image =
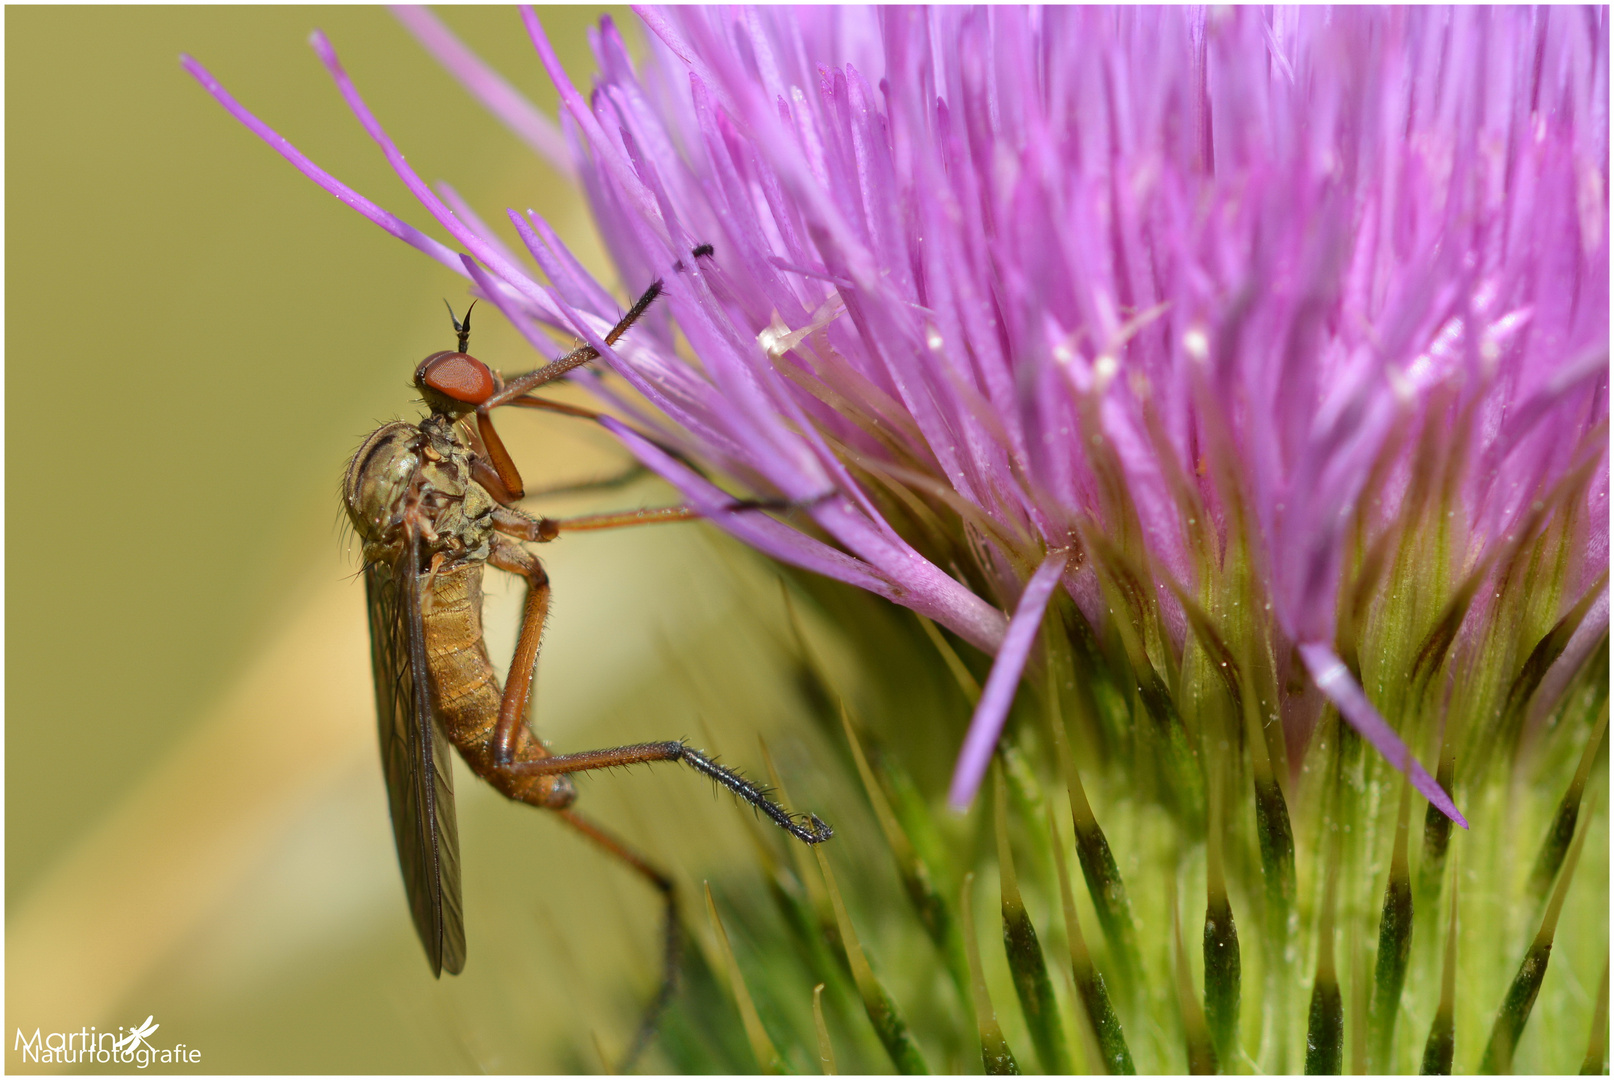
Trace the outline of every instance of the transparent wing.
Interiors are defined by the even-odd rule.
[[[365,571],[381,754],[397,851],[413,920],[435,975],[460,973],[466,959],[458,843],[449,744],[436,720],[421,609],[419,538],[412,534],[398,562],[370,564]]]

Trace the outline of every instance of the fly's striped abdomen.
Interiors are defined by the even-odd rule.
[[[565,777],[516,777],[494,767],[491,744],[502,698],[502,688],[487,653],[482,628],[482,581],[484,564],[480,560],[437,572],[424,592],[421,605],[428,664],[437,699],[439,724],[471,768],[509,798],[542,806],[564,805],[570,801],[572,783]],[[551,756],[523,722],[517,729],[513,760],[529,761]]]

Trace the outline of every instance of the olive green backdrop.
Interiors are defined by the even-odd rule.
[[[232,120],[178,67],[177,54],[193,53],[241,100],[333,174],[439,237],[347,111],[305,42],[316,25],[328,32],[359,87],[423,178],[448,180],[491,221],[510,205],[544,212],[597,268],[605,265],[573,193],[486,114],[379,8],[7,8],[6,19],[6,920],[6,1035],[160,1023],[153,1045],[199,1048],[202,1072],[520,1070],[599,1066],[581,1047],[621,1048],[636,1004],[654,985],[658,909],[644,888],[534,811],[507,805],[459,774],[471,959],[464,976],[434,983],[412,936],[394,863],[376,760],[358,563],[339,527],[336,487],[347,454],[378,421],[415,412],[407,379],[420,356],[451,343],[441,297],[463,304],[466,284],[323,194]],[[776,727],[767,696],[777,672],[752,650],[759,618],[777,628],[778,589],[764,568],[700,525],[577,538],[545,551],[558,591],[537,701],[543,733],[565,749],[694,734],[756,768],[755,730]],[[689,776],[643,771],[584,782],[585,804],[675,866],[693,900],[700,868],[744,847],[741,814]],[[517,416],[505,424],[530,480],[603,475],[625,460],[607,437],[554,418]],[[450,8],[441,17],[552,115],[556,102],[512,9]],[[589,85],[588,8],[541,14],[576,81]],[[492,317],[478,327],[474,351],[510,371],[535,361]],[[516,589],[492,588],[494,654],[512,643]],[[609,498],[632,506],[666,499],[653,481]],[[7,1069],[33,1071],[8,1042]],[[789,735],[773,747],[790,771]]]

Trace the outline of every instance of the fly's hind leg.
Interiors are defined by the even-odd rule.
[[[620,838],[577,812],[568,808],[555,808],[554,812],[570,826],[599,848],[641,876],[661,895],[664,905],[663,971],[658,991],[642,1012],[640,1023],[628,1048],[615,1070],[620,1073],[629,1072],[653,1036],[662,1014],[671,1001],[676,989],[682,957],[682,929],[675,881]]]
[[[832,837],[832,829],[814,815],[797,816],[775,801],[768,790],[680,740],[636,744],[522,761],[515,760],[517,738],[525,719],[550,599],[549,578],[537,556],[500,534],[555,524],[551,521],[530,519],[513,511],[495,512],[496,532],[487,561],[499,568],[522,576],[528,581],[523,620],[510,664],[491,742],[493,766],[510,777],[566,777],[572,773],[663,761],[682,762],[721,785],[801,841],[812,845]],[[554,531],[530,539],[553,539]]]
[[[488,560],[492,565],[525,578],[527,583],[522,622],[516,646],[509,667],[492,740],[492,751],[495,767],[504,768],[512,762],[518,733],[525,721],[545,623],[548,615],[551,591],[548,577],[538,557],[515,543],[495,533]],[[495,514],[496,527],[504,528]]]
[[[796,815],[773,799],[770,790],[678,739],[662,742],[642,743],[513,762],[500,767],[507,775],[523,777],[568,776],[574,773],[667,761],[683,763],[725,788],[799,840],[810,845],[825,842],[834,835],[833,829],[814,814]]]
[[[525,577],[527,584],[523,621],[507,678],[493,737],[494,767],[502,772],[520,774],[519,764],[512,762],[514,744],[525,717],[550,597],[550,584],[539,558],[500,535],[494,537],[488,561],[499,568]],[[662,895],[665,908],[665,932],[663,974],[657,994],[646,1008],[632,1043],[619,1066],[619,1072],[629,1069],[652,1037],[656,1024],[674,992],[681,956],[681,929],[674,881],[627,843],[570,808],[575,792],[562,772],[554,774],[558,783],[546,786],[527,800],[551,811],[597,846],[640,875]]]
[[[660,1016],[674,993],[681,956],[681,928],[674,882],[624,841],[569,808],[576,792],[565,779],[575,772],[659,761],[681,761],[725,787],[802,841],[814,845],[834,835],[830,827],[814,815],[799,818],[773,800],[767,790],[680,741],[638,744],[526,761],[514,761],[514,748],[525,718],[550,598],[550,582],[538,557],[503,535],[543,524],[511,510],[495,514],[496,529],[487,559],[492,565],[525,578],[527,585],[523,619],[492,737],[493,768],[509,777],[554,777],[554,782],[527,799],[553,812],[596,845],[645,878],[665,899],[664,965],[661,986],[646,1010],[621,1067],[630,1068],[652,1036]]]

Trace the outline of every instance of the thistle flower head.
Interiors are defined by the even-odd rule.
[[[983,771],[1030,640],[1006,632],[1000,609],[1035,627],[1052,588],[1068,593],[1090,625],[1130,619],[1157,669],[1192,636],[1182,590],[1204,605],[1250,604],[1250,626],[1285,678],[1311,681],[1399,768],[1408,751],[1360,690],[1361,660],[1339,651],[1351,542],[1405,547],[1427,513],[1443,512],[1452,577],[1488,564],[1501,576],[1510,554],[1543,528],[1542,499],[1560,498],[1558,513],[1605,516],[1608,311],[1604,68],[1594,19],[1578,14],[1298,12],[1067,11],[682,10],[646,15],[656,58],[641,78],[607,25],[600,38],[602,77],[591,100],[565,95],[579,172],[618,265],[643,277],[701,238],[723,252],[712,270],[674,292],[673,311],[701,364],[640,373],[644,388],[705,458],[756,489],[811,503],[817,539],[730,518],[724,524],[774,555],[855,582],[926,614],[999,657],[1006,674],[984,699],[953,790],[966,801]],[[1607,562],[1606,531],[1594,526],[1571,559],[1569,590],[1588,589]],[[1498,605],[1477,603],[1465,614],[1462,646],[1480,637]],[[693,499],[715,497],[673,461],[655,463]],[[1285,701],[1288,725],[1303,731],[1318,702],[1305,693]],[[1420,791],[1454,813],[1433,781],[1415,771]]]
[[[305,164],[303,169],[397,235],[466,275],[536,345],[545,326],[582,336],[622,381],[576,374],[629,419],[607,422],[629,447],[724,529],[771,556],[912,608],[994,659],[954,774],[951,802],[967,806],[985,773],[1026,670],[1072,677],[1087,708],[1151,728],[1163,798],[1202,814],[1206,793],[1246,769],[1288,791],[1322,720],[1337,714],[1442,814],[1466,825],[1453,799],[1531,742],[1606,647],[1608,540],[1608,48],[1604,10],[694,9],[642,12],[651,55],[637,65],[608,19],[593,40],[601,73],[586,97],[567,80],[531,11],[525,26],[563,101],[558,136],[419,12],[405,22],[508,122],[579,181],[624,283],[666,277],[666,311],[612,347],[602,339],[620,309],[540,218],[509,214],[536,274],[458,202],[418,181],[316,39],[355,111],[463,255],[427,238]],[[732,508],[734,491],[792,505],[777,518]],[[1245,746],[1250,758],[1221,778],[1215,745]],[[716,257],[667,270],[703,242]]]

